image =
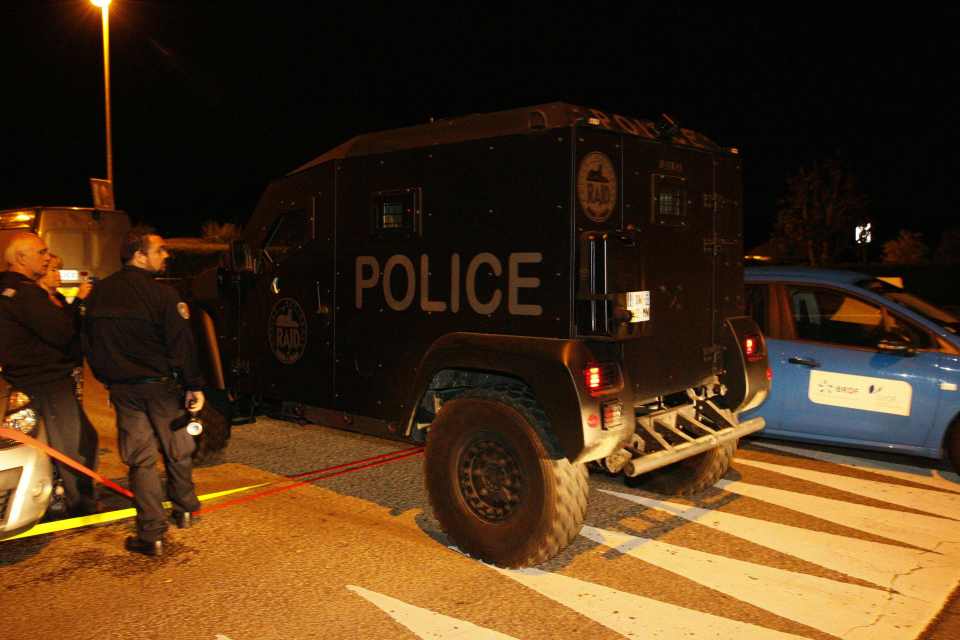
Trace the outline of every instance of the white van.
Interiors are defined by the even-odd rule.
[[[61,273],[62,286],[60,292],[69,298],[76,294],[76,289],[81,282],[103,278],[118,270],[121,264],[120,253],[123,240],[130,227],[128,215],[122,211],[102,210],[84,207],[52,207],[39,206],[14,209],[0,210],[0,256],[5,249],[10,237],[17,231],[32,231],[42,238],[52,253],[61,257],[64,263]],[[6,265],[0,265],[1,271]]]

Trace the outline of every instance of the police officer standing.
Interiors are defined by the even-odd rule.
[[[185,429],[175,429],[171,426],[185,415],[184,408],[197,413],[204,404],[203,379],[199,370],[187,306],[173,287],[154,281],[155,275],[163,271],[168,256],[163,239],[149,227],[135,227],[130,231],[123,247],[123,269],[99,282],[87,300],[84,333],[88,361],[95,376],[109,388],[111,401],[116,410],[120,455],[129,468],[129,477],[137,511],[137,536],[128,537],[124,545],[131,551],[155,556],[163,553],[162,539],[167,527],[167,517],[162,505],[164,493],[156,467],[161,447],[167,476],[167,494],[173,505],[173,520],[181,528],[189,527],[193,519],[191,513],[200,507],[194,488],[191,457],[195,444]]]
[[[4,253],[7,270],[0,274],[0,363],[3,367],[3,375],[12,386],[25,392],[36,405],[45,422],[49,442],[53,448],[90,468],[96,465],[97,435],[92,426],[81,417],[82,410],[74,393],[73,371],[81,362],[75,312],[67,313],[52,302],[39,282],[47,273],[50,261],[48,249],[37,235],[20,231],[12,237]],[[92,479],[57,461],[57,466],[63,484],[65,501],[68,513],[75,516],[93,513],[97,510]]]

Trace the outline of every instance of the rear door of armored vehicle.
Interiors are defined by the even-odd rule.
[[[722,319],[741,314],[735,310],[742,304],[742,274],[738,269],[739,224],[738,223],[737,160],[719,157],[692,144],[676,145],[637,136],[581,127],[578,131],[574,162],[580,278],[578,285],[577,334],[584,336],[613,336],[624,341],[624,363],[637,400],[697,386],[720,368]],[[632,323],[622,315],[629,306],[626,292],[634,292]],[[616,199],[605,204],[602,197],[605,187]]]

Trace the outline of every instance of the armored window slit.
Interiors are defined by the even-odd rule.
[[[657,225],[673,227],[686,227],[688,223],[688,200],[686,178],[661,174],[652,174],[652,200],[651,207],[652,223]]]
[[[406,188],[375,192],[371,196],[371,235],[376,238],[409,238],[422,234],[422,192],[420,188]]]

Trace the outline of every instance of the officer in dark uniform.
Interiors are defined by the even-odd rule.
[[[5,379],[14,387],[23,391],[31,398],[44,419],[50,446],[90,468],[96,467],[97,435],[91,424],[82,418],[82,410],[74,393],[73,369],[81,364],[75,311],[67,313],[50,301],[47,293],[37,282],[46,275],[50,260],[48,249],[39,237],[32,233],[20,232],[12,237],[4,253],[7,271],[0,273],[0,361]],[[57,467],[62,480],[67,511],[72,515],[85,515],[97,511],[92,479],[57,461]]]
[[[93,374],[109,388],[111,402],[116,408],[120,455],[129,468],[129,478],[137,509],[137,536],[127,538],[125,545],[128,550],[149,555],[162,555],[162,538],[167,528],[167,518],[162,505],[164,494],[156,468],[160,445],[168,478],[166,492],[173,505],[173,519],[180,528],[189,527],[193,519],[191,513],[200,507],[194,488],[191,457],[195,444],[185,429],[175,429],[171,426],[185,415],[184,408],[196,412],[202,408],[204,380],[199,370],[187,306],[173,287],[154,281],[154,276],[164,270],[168,255],[161,237],[147,227],[134,227],[130,232],[123,248],[123,269],[100,281],[87,299],[84,332],[86,354]]]

